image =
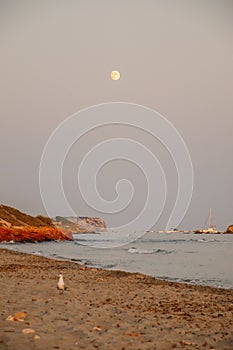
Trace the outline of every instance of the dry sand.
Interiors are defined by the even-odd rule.
[[[0,349],[22,350],[41,349],[45,350],[56,349],[106,349],[110,350],[165,349],[233,349],[233,291],[159,281],[141,274],[133,274],[116,271],[108,271],[90,268],[82,270],[78,264],[72,262],[60,261],[0,249]],[[67,288],[64,293],[59,293],[57,288],[58,275],[61,271]],[[6,320],[9,315],[24,319],[22,321],[14,321]],[[23,334],[22,330],[30,328],[36,332]]]

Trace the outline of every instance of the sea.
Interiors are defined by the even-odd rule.
[[[130,272],[137,272],[152,276],[159,279],[184,283],[199,285],[205,285],[220,288],[233,289],[233,235],[229,234],[204,234],[184,233],[180,232],[174,233],[158,233],[154,232],[140,233],[128,233],[107,232],[98,234],[74,234],[74,241],[68,241],[32,243],[1,243],[1,247],[21,252],[44,256],[56,259],[62,259],[76,262],[86,266],[111,270],[120,270]]]

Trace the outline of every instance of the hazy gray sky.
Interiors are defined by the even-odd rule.
[[[137,103],[154,109],[167,118],[183,136],[192,158],[195,178],[193,198],[189,209],[180,227],[200,228],[204,225],[210,207],[214,207],[214,221],[221,230],[233,222],[233,209],[232,205],[233,191],[232,181],[233,175],[233,140],[232,136],[233,114],[233,2],[229,0],[140,0],[44,1],[0,0],[0,45],[1,51],[0,94],[1,98],[0,109],[1,122],[0,135],[0,202],[13,206],[32,214],[45,213],[39,191],[39,164],[44,145],[55,128],[70,115],[83,108],[104,102],[121,101]],[[113,137],[129,137],[141,142],[153,151],[160,160],[168,180],[168,197],[165,209],[157,228],[163,227],[171,210],[176,190],[177,178],[174,165],[161,144],[148,135],[132,128],[108,126],[91,132],[75,144],[68,156],[64,169],[64,185],[70,202],[76,211],[82,215],[93,215],[105,218],[109,226],[119,221],[125,222],[139,211],[146,192],[144,177],[132,164],[119,160],[103,169],[98,182],[100,193],[110,200],[114,197],[114,185],[120,177],[129,177],[135,185],[135,201],[119,216],[103,215],[88,208],[82,200],[76,188],[77,167],[83,155],[98,142]],[[121,71],[121,79],[117,82],[110,81],[109,74],[114,67]]]

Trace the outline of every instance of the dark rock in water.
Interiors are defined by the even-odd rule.
[[[228,227],[226,231],[226,233],[233,233],[233,225],[232,225],[228,226]]]

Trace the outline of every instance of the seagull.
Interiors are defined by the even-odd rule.
[[[63,279],[63,275],[60,273],[58,277],[59,277],[59,278],[58,282],[57,287],[60,292],[64,292],[65,288],[64,280]]]

